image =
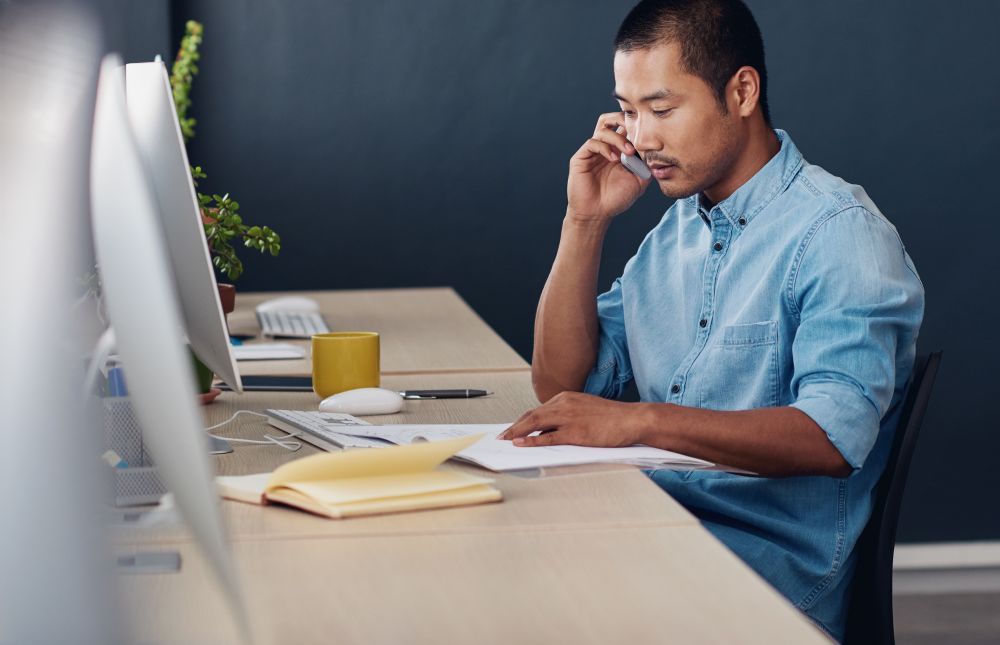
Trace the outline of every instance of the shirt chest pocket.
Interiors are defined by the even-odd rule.
[[[708,345],[697,363],[699,373],[697,377],[699,407],[719,410],[737,410],[776,406],[778,402],[778,328],[776,320],[725,326],[710,339]]]

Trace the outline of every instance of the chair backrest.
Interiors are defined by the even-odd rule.
[[[876,487],[872,514],[856,548],[858,553],[847,619],[845,644],[869,644],[894,645],[894,633],[892,603],[892,569],[900,506],[912,456],[937,374],[942,355],[940,350],[927,355],[917,356],[885,470]]]

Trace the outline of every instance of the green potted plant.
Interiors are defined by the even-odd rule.
[[[245,224],[239,212],[240,204],[227,193],[204,194],[199,190],[197,196],[202,212],[206,235],[216,270],[233,282],[243,274],[243,264],[237,254],[233,242],[241,243],[244,247],[277,256],[281,248],[280,236],[270,227]],[[196,119],[187,115],[191,104],[190,92],[193,80],[199,71],[196,63],[200,58],[199,47],[202,41],[203,25],[193,20],[188,20],[176,58],[171,69],[170,81],[179,120],[185,143],[194,138]],[[191,170],[195,187],[200,188],[199,180],[204,180],[208,177],[200,165],[194,165]]]
[[[242,243],[244,247],[277,256],[281,249],[280,235],[269,226],[247,225],[239,212],[240,204],[227,193],[202,194],[199,182],[208,178],[201,166],[192,165],[191,170],[206,236],[213,264],[219,273],[230,281],[235,281],[243,274],[244,268],[234,245]],[[171,68],[170,82],[179,121],[185,144],[194,137],[196,120],[187,114],[192,102],[190,94],[193,80],[199,71],[197,63],[200,58],[199,48],[205,30],[198,21],[188,20],[177,55]],[[220,282],[219,288],[224,314],[230,313],[235,308],[235,289],[233,285]],[[200,392],[209,392],[213,374],[196,357],[196,367]]]

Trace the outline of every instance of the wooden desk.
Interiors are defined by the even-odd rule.
[[[599,526],[616,527],[696,525],[696,518],[631,466],[606,465],[552,468],[533,476],[489,473],[505,496],[504,503],[417,513],[354,518],[349,521],[332,521],[281,506],[259,507],[223,499],[222,514],[232,541],[313,537],[529,531]],[[493,396],[464,400],[408,401],[401,414],[365,418],[372,423],[506,423],[537,404],[527,372],[384,376],[382,386],[395,389],[476,387],[494,392]],[[240,395],[227,392],[205,409],[206,425],[218,424],[239,409],[261,411],[267,408],[314,409],[319,399],[313,393],[277,393],[257,392]],[[236,475],[272,471],[277,465],[318,451],[307,444],[294,454],[277,446],[262,446],[234,443],[234,453],[213,457],[219,474]],[[156,541],[185,542],[190,538],[182,526],[160,527],[154,530],[125,527],[116,531],[119,543]],[[262,419],[247,415],[216,431],[221,436],[259,440],[264,433],[282,434]],[[444,467],[468,471],[481,476],[488,473],[480,468],[449,462]]]
[[[231,334],[258,334],[259,329],[254,312],[255,305],[277,295],[303,295],[317,300],[331,331],[375,331],[381,335],[381,369],[384,374],[479,371],[512,371],[529,370],[530,366],[498,335],[450,288],[423,288],[384,290],[237,294],[236,309],[228,318]],[[241,374],[270,374],[311,375],[311,361],[308,356],[309,341],[284,341],[307,347],[307,358],[303,360],[240,362]],[[268,339],[250,342],[273,342]]]
[[[337,521],[322,520],[297,511],[223,502],[223,512],[258,643],[582,643],[645,642],[805,644],[830,642],[817,628],[708,533],[687,512],[636,469],[592,470],[577,468],[572,475],[530,479],[498,474],[497,484],[507,498],[500,504]],[[323,304],[349,303],[345,317],[356,317],[345,326],[383,332],[383,385],[390,388],[481,387],[497,392],[493,397],[472,400],[411,402],[401,415],[369,418],[374,422],[507,422],[536,404],[526,365],[448,289],[319,294]],[[128,641],[235,643],[233,627],[218,590],[187,534],[179,528],[118,531],[116,552],[178,550],[184,559],[181,573],[122,577],[122,615],[130,617]],[[313,408],[318,400],[312,393],[226,395],[205,410],[209,421],[219,422],[237,409]],[[307,452],[289,453],[277,447],[238,446],[233,454],[215,458],[219,472],[231,474],[265,471]],[[265,429],[259,420],[241,420],[218,431],[225,436],[259,437]],[[266,373],[303,373],[303,365],[268,363]],[[328,309],[337,328],[337,307]]]
[[[602,528],[448,535],[371,536],[234,543],[232,549],[258,644],[305,643],[439,645],[443,643],[511,644],[564,643],[605,645],[611,643],[738,643],[742,645],[810,645],[830,642],[788,603],[698,525],[663,528]],[[197,550],[188,545],[164,544],[163,548],[182,551],[183,571],[175,574],[124,577],[122,593],[127,600],[125,615],[132,616],[127,642],[234,643],[234,631],[221,597]]]

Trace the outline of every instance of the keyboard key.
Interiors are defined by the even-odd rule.
[[[378,439],[354,436],[336,432],[337,426],[349,426],[370,425],[354,416],[343,414],[290,410],[269,409],[264,412],[269,415],[271,424],[285,431],[300,431],[301,438],[323,449],[330,450],[330,443],[336,448],[362,448],[385,447],[393,444]]]
[[[287,337],[308,338],[317,333],[326,333],[330,330],[319,312],[297,312],[269,311],[256,313],[263,336],[278,337],[282,336]]]

